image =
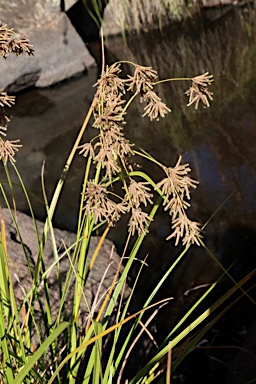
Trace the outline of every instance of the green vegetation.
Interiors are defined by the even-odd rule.
[[[212,95],[208,88],[214,79],[208,73],[189,78],[158,80],[156,71],[151,68],[127,62],[133,74],[124,78],[120,76],[123,62],[118,62],[109,67],[103,65],[102,73],[96,85],[95,96],[71,150],[50,203],[45,194],[43,172],[42,179],[46,216],[43,237],[39,235],[28,193],[16,166],[14,156],[20,145],[18,141],[8,141],[1,137],[1,156],[8,183],[0,182],[1,192],[10,211],[18,234],[19,230],[15,216],[15,191],[7,167],[13,167],[18,176],[33,219],[38,241],[38,256],[36,266],[32,266],[20,235],[19,239],[32,279],[31,290],[25,291],[22,303],[18,303],[10,273],[11,262],[6,241],[4,220],[2,220],[0,250],[0,347],[1,351],[0,382],[9,384],[28,383],[108,383],[125,381],[124,371],[130,357],[137,353],[136,345],[161,307],[171,301],[170,296],[157,302],[156,297],[164,283],[185,256],[191,246],[203,246],[215,262],[219,264],[203,242],[200,224],[189,219],[187,212],[190,205],[190,190],[195,188],[198,183],[189,177],[190,169],[188,164],[182,164],[181,156],[174,167],[164,165],[125,138],[125,117],[133,100],[139,97],[144,106],[143,117],[152,120],[163,118],[170,110],[155,91],[155,86],[166,82],[189,81],[188,104],[198,106],[199,102],[208,108]],[[133,378],[128,378],[129,383],[170,382],[170,378],[184,358],[214,324],[240,297],[232,300],[221,311],[216,310],[238,290],[250,298],[249,294],[243,290],[243,285],[255,274],[254,270],[238,283],[223,269],[233,283],[233,287],[206,310],[200,310],[202,303],[217,285],[218,281],[209,286],[171,331],[166,331],[165,341],[150,354],[146,364],[138,369]],[[172,232],[167,238],[177,244],[182,241],[184,249],[164,274],[150,294],[144,298],[144,306],[135,313],[130,314],[130,306],[144,262],[127,298],[125,294],[127,277],[134,266],[140,249],[161,204],[171,217]],[[74,244],[66,244],[64,253],[57,248],[52,222],[65,179],[77,151],[85,157],[85,169],[77,221],[77,236]],[[120,263],[112,282],[102,298],[96,297],[93,303],[88,302],[85,292],[88,277],[92,272],[104,240],[113,226],[118,226],[118,221],[122,215],[128,216],[127,237]],[[1,25],[2,57],[12,53],[33,52],[27,40],[17,38],[13,31]],[[136,154],[136,160],[142,158],[158,166],[162,180],[154,180],[133,164],[132,159]],[[57,274],[59,295],[58,313],[54,316],[49,293],[49,272]],[[2,134],[5,134],[8,118],[4,109],[14,104],[14,99],[1,90],[0,99]],[[54,260],[49,268],[45,268],[44,253],[47,236],[51,238]],[[92,258],[88,259],[90,241],[96,230],[101,230],[102,234]],[[70,266],[63,283],[60,273],[60,263],[63,258],[69,259]],[[95,137],[88,143],[81,143],[83,133],[88,127],[95,130]],[[66,300],[72,293],[72,308],[70,317],[66,317]],[[82,301],[87,305],[88,314],[85,319],[80,310]],[[9,201],[5,192],[8,187],[12,192],[12,197]],[[74,294],[69,290],[73,277],[75,281]],[[155,312],[147,319],[146,312],[153,308]],[[39,293],[43,289],[44,301]],[[40,317],[36,312],[36,307],[40,309]],[[120,266],[125,259],[124,269]],[[132,247],[128,246],[135,240]]]

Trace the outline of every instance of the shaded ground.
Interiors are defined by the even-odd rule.
[[[249,327],[243,343],[241,347],[237,351],[229,366],[229,372],[227,376],[226,384],[240,384],[251,383],[256,382],[256,317],[254,317]]]

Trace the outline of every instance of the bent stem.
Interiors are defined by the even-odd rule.
[[[48,214],[44,229],[43,237],[42,241],[44,247],[49,228],[49,224],[52,220],[57,204],[63,185],[68,171],[75,155],[77,149],[82,138],[84,132],[87,127],[89,121],[93,111],[94,107],[94,99],[93,101],[84,121],[84,122],[75,142],[68,158],[64,167],[60,178],[54,193],[51,203],[49,207]]]
[[[155,85],[161,84],[166,82],[177,81],[190,81],[193,79],[191,78],[168,78],[170,79],[166,79],[160,80],[159,81],[152,83]]]

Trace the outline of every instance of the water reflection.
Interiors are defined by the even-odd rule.
[[[211,108],[197,111],[186,107],[187,100],[184,91],[190,85],[173,83],[159,86],[159,94],[172,109],[172,113],[159,122],[151,122],[140,117],[142,109],[139,103],[131,106],[126,129],[127,136],[166,165],[174,166],[179,155],[183,155],[185,161],[190,163],[193,170],[192,176],[200,181],[200,185],[192,194],[192,218],[205,223],[215,214],[205,229],[205,241],[216,256],[227,266],[239,258],[238,268],[242,275],[241,259],[237,253],[233,254],[234,234],[232,228],[236,228],[235,233],[236,247],[243,258],[243,243],[249,234],[250,247],[245,248],[252,266],[256,267],[251,256],[255,254],[256,172],[256,158],[254,149],[256,144],[255,77],[256,50],[255,31],[248,17],[242,11],[230,15],[217,23],[202,22],[200,26],[192,24],[181,33],[170,29],[159,33],[155,31],[144,36],[128,38],[126,46],[121,38],[108,39],[108,48],[116,58],[151,66],[159,72],[159,78],[192,76],[208,71],[214,75],[215,81],[212,87],[214,98]],[[27,94],[19,96],[13,119],[10,125],[11,138],[20,137],[24,146],[17,156],[17,163],[28,189],[41,198],[40,172],[42,161],[46,159],[45,176],[49,197],[61,172],[65,159],[93,96],[92,84],[96,81],[96,68],[84,76],[51,89],[34,90]],[[213,281],[220,272],[218,267],[209,257],[204,250],[193,247],[175,273],[166,283],[161,295],[174,296],[175,301],[165,308],[165,316],[159,322],[158,327],[168,319],[170,326],[188,307],[200,290],[186,297],[183,293],[192,287]],[[152,225],[150,236],[140,252],[143,259],[148,253],[149,266],[144,272],[148,277],[142,279],[143,294],[149,290],[166,268],[179,253],[180,249],[164,240],[170,231],[170,218],[161,211]],[[74,231],[81,181],[85,164],[83,158],[77,156],[69,175],[55,219],[56,226]],[[125,227],[113,229],[110,236],[116,243],[120,252],[126,235]],[[42,204],[32,199],[39,219],[44,216],[44,209]],[[156,180],[160,180],[159,169],[150,165],[147,170]],[[19,210],[27,211],[26,205],[16,189]],[[93,129],[85,132],[85,139],[89,140],[95,134]],[[140,299],[140,289],[135,297]],[[146,162],[142,160],[143,167],[147,168]]]

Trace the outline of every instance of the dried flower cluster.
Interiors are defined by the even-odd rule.
[[[120,218],[120,213],[126,213],[127,208],[125,204],[121,203],[116,203],[108,197],[109,193],[106,187],[98,184],[94,184],[91,180],[87,185],[87,189],[85,193],[86,204],[85,208],[87,213],[94,216],[95,223],[101,222],[105,220],[112,224]]]
[[[9,123],[9,118],[4,109],[5,106],[10,107],[15,103],[15,97],[7,95],[4,91],[0,90],[0,135],[5,136],[6,136],[7,126],[8,121]],[[18,151],[19,147],[21,147],[20,143],[19,145],[19,140],[10,141],[8,140],[4,140],[1,136],[0,139],[0,155],[4,162],[7,163],[9,159],[12,163],[15,162],[14,156],[16,151]]]
[[[31,45],[30,45],[28,40],[23,36],[19,36],[13,29],[9,29],[8,30],[7,25],[5,25],[0,22],[0,56],[7,57],[9,53],[13,52],[17,55],[19,55],[24,52],[28,55],[33,55],[34,50],[33,50]]]
[[[147,232],[152,219],[143,208],[149,204],[153,204],[153,192],[148,183],[135,180],[131,176],[132,166],[129,159],[133,154],[133,145],[124,137],[124,129],[126,110],[130,102],[138,94],[142,103],[146,102],[143,116],[148,116],[151,120],[163,117],[171,111],[161,100],[154,90],[158,73],[149,67],[134,65],[134,73],[124,80],[120,78],[120,63],[115,63],[111,67],[107,67],[96,84],[97,89],[94,101],[94,119],[93,127],[99,130],[99,134],[90,142],[80,146],[80,154],[91,157],[96,165],[98,174],[102,172],[102,182],[88,181],[85,196],[85,209],[88,214],[93,216],[95,223],[106,221],[111,224],[118,220],[121,214],[130,213],[130,219],[128,225],[129,232],[134,235],[136,231],[139,235]],[[167,239],[176,237],[176,246],[182,237],[184,246],[194,242],[199,245],[200,231],[199,224],[190,220],[186,214],[186,209],[191,205],[187,202],[190,198],[190,188],[196,188],[197,182],[188,177],[190,170],[187,164],[181,166],[181,156],[174,168],[161,167],[167,176],[156,185],[156,190],[161,191],[165,208],[171,214],[173,232]],[[192,79],[192,86],[190,90],[190,105],[196,102],[196,109],[200,100],[207,105],[211,95],[207,90],[206,86],[212,82],[212,77],[207,73]],[[118,197],[118,203],[114,202],[105,184],[111,185],[116,177],[123,182],[124,195]],[[134,92],[129,101],[125,101],[124,94],[129,91]],[[197,98],[196,90],[201,95]]]
[[[176,236],[176,246],[178,243],[180,238],[183,237],[182,243],[186,246],[190,243],[200,245],[198,239],[200,237],[200,224],[192,221],[187,217],[186,210],[190,205],[187,200],[190,200],[190,188],[196,188],[198,182],[187,176],[191,170],[188,164],[181,165],[182,156],[180,156],[177,163],[174,168],[162,167],[167,177],[158,183],[157,186],[161,191],[164,197],[164,201],[165,211],[168,211],[172,218],[172,225],[173,233],[166,239],[168,240]]]
[[[0,22],[0,56],[6,58],[11,51],[17,55],[19,55],[24,52],[28,55],[32,55],[34,51],[28,41],[25,37],[21,37],[14,32],[13,29],[8,29],[6,25],[5,25]],[[3,90],[0,90],[0,135],[6,136],[7,126],[10,119],[4,108],[6,107],[10,107],[15,104],[15,97],[7,95]],[[0,136],[0,156],[6,164],[8,161],[15,162],[14,156],[16,152],[21,146],[18,140],[11,141],[5,140]]]
[[[10,120],[7,114],[5,113],[4,108],[5,106],[10,107],[15,103],[15,97],[11,96],[8,96],[5,91],[0,90],[0,134],[5,136],[6,135],[5,131],[7,130],[7,124],[9,121]]]
[[[92,185],[88,185],[89,190],[85,193],[86,203],[85,208],[87,212],[91,214],[94,212],[94,220],[97,222],[104,218],[108,222],[112,223],[118,219],[121,213],[131,212],[129,224],[129,230],[133,235],[137,230],[139,234],[146,232],[151,220],[146,212],[141,209],[141,204],[147,205],[147,203],[152,204],[150,190],[143,182],[137,182],[128,176],[127,167],[129,163],[129,159],[133,154],[133,146],[124,136],[123,128],[125,121],[126,108],[123,96],[127,91],[132,91],[135,95],[140,95],[142,101],[147,102],[144,115],[148,115],[152,119],[157,119],[164,116],[169,110],[153,90],[153,81],[157,78],[157,73],[150,68],[136,65],[133,76],[129,76],[128,79],[121,79],[119,75],[121,71],[120,67],[120,63],[115,63],[111,67],[107,67],[96,84],[97,88],[94,103],[94,122],[93,127],[99,130],[99,134],[94,141],[85,144],[81,146],[80,154],[92,157],[97,166],[105,171],[104,178],[111,181],[116,175],[125,173],[128,185],[125,196],[123,196],[120,203],[115,203],[107,197],[107,191],[102,191],[95,201],[93,198]],[[97,188],[94,184],[93,189]]]
[[[15,140],[11,141],[7,140],[3,140],[0,136],[0,153],[1,157],[5,164],[9,161],[12,163],[16,162],[15,161],[14,156],[16,152],[22,145],[19,144],[20,140]]]
[[[192,106],[190,105],[195,104],[195,109],[199,109],[198,108],[200,101],[203,103],[204,107],[209,107],[210,105],[208,101],[213,99],[212,97],[213,93],[208,90],[207,86],[212,84],[211,83],[215,80],[213,80],[213,76],[207,72],[199,76],[192,78],[192,85],[189,89],[189,90],[184,93],[189,96],[189,102],[186,106]]]
[[[153,89],[154,87],[154,82],[157,78],[157,72],[150,67],[144,67],[139,65],[135,65],[134,75],[129,77],[127,81],[128,89],[139,94],[142,102],[146,102],[147,104],[145,108],[144,107],[145,112],[143,116],[149,116],[150,120],[159,120],[160,117],[164,117],[167,113],[172,111],[161,101],[160,98]]]
[[[81,147],[80,153],[87,157],[88,153],[93,158],[95,163],[99,164],[102,168],[106,170],[105,177],[111,179],[123,169],[129,156],[133,155],[132,144],[124,137],[123,128],[125,122],[124,118],[126,113],[125,101],[122,96],[128,91],[132,91],[135,95],[139,94],[142,101],[146,101],[147,105],[143,116],[148,115],[151,119],[157,119],[160,117],[164,117],[166,113],[170,111],[153,90],[154,85],[153,82],[157,77],[157,73],[149,67],[143,67],[135,64],[134,76],[128,76],[128,79],[121,79],[119,75],[121,71],[120,67],[120,63],[114,63],[111,67],[107,67],[96,84],[97,88],[94,103],[94,115],[95,119],[93,127],[99,129],[98,141],[94,144],[88,142]]]

